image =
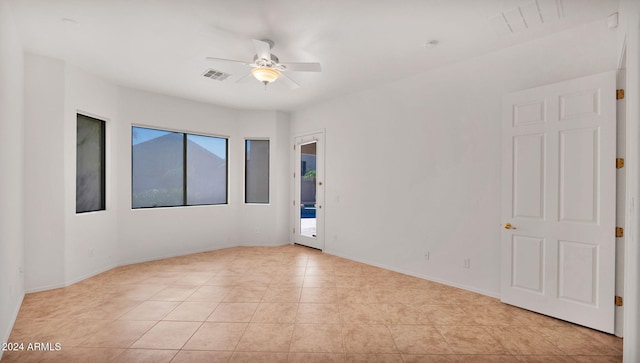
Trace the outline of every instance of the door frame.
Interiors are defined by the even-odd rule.
[[[291,242],[318,249],[323,251],[325,247],[325,235],[324,231],[325,211],[324,205],[325,175],[325,146],[326,142],[325,135],[325,129],[321,129],[316,131],[301,133],[294,136],[292,140],[292,162],[291,166],[292,186],[291,190],[292,212],[291,225],[292,237]],[[297,156],[299,152],[300,145],[312,142],[316,141],[316,202],[316,237],[314,238],[304,236],[300,234],[300,203],[298,194],[298,183],[301,177],[299,170],[298,160]]]
[[[628,179],[627,168],[623,167],[616,170],[616,226],[627,228],[627,213],[626,184]],[[627,139],[626,130],[626,102],[623,98],[622,100],[616,100],[616,122],[617,126],[616,137],[616,158],[627,159],[626,148]],[[623,234],[623,236],[616,238],[615,277],[615,296],[625,296],[624,290],[625,272],[624,272],[626,248],[628,237]],[[625,323],[624,315],[625,311],[624,306],[615,306],[615,320],[614,335],[621,337],[625,336],[623,332]],[[616,89],[626,89],[626,75],[624,69],[619,68],[616,72]]]
[[[620,6],[619,58],[619,68],[626,68],[625,85],[625,93],[629,99],[626,103],[625,137],[626,145],[625,166],[626,172],[625,211],[625,232],[624,305],[630,307],[624,311],[625,322],[623,329],[624,340],[623,349],[623,361],[628,362],[635,362],[640,355],[640,314],[638,310],[640,299],[640,288],[637,283],[640,272],[640,221],[638,217],[636,204],[640,195],[640,171],[638,167],[640,148],[640,127],[639,123],[640,115],[640,3],[629,0],[622,0]]]

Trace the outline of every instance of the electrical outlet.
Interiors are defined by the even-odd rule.
[[[19,276],[22,277],[24,273],[23,267],[21,266],[18,267]]]
[[[467,258],[466,260],[465,258],[463,264],[464,268],[470,268],[470,263],[471,265],[470,260],[471,262],[470,258]]]
[[[430,253],[428,250],[426,253],[425,251],[424,257],[426,260],[430,260]]]

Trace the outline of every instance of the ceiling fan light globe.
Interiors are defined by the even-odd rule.
[[[278,79],[281,73],[276,69],[264,67],[257,67],[259,68],[254,68],[250,71],[256,79],[261,82],[265,84],[265,85],[274,81]]]

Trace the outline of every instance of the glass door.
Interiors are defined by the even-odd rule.
[[[295,185],[294,204],[295,211],[294,230],[294,242],[311,247],[320,249],[324,249],[324,240],[321,229],[323,220],[323,183],[322,179],[323,173],[323,160],[322,156],[323,146],[323,132],[297,137],[295,141],[295,164],[294,181]]]

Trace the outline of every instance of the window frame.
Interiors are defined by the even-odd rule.
[[[244,186],[243,200],[244,204],[249,205],[270,205],[271,197],[271,140],[267,137],[248,137],[244,139],[244,176],[243,180]],[[247,170],[248,165],[247,160],[247,141],[266,141],[269,143],[268,147],[267,170],[267,202],[247,202],[247,176],[248,175]]]
[[[131,124],[131,134],[130,138],[131,148],[131,188],[130,209],[135,210],[171,208],[193,207],[204,206],[223,206],[229,204],[229,149],[230,137],[225,135],[212,134],[167,128],[160,128],[156,126],[152,126],[137,124]],[[178,205],[156,206],[149,206],[133,207],[133,198],[134,166],[133,159],[134,155],[133,148],[133,128],[141,128],[170,133],[177,133],[181,134],[182,144],[182,204]],[[187,204],[188,194],[187,190],[188,186],[187,175],[188,171],[187,140],[188,135],[208,137],[225,140],[225,183],[224,187],[225,195],[225,203],[220,203]]]
[[[76,215],[90,213],[106,211],[107,209],[107,196],[106,198],[107,188],[106,184],[107,178],[106,176],[107,172],[106,160],[107,150],[107,141],[106,143],[107,135],[107,121],[97,117],[91,116],[86,113],[76,111],[76,170],[75,168],[76,176],[76,204],[75,213]],[[99,139],[101,153],[100,158],[101,167],[100,194],[100,207],[97,209],[78,211],[77,201],[78,199],[78,186],[77,182],[78,172],[78,144],[77,146],[78,138],[78,121],[80,117],[83,117],[98,122],[100,126],[100,141]]]

